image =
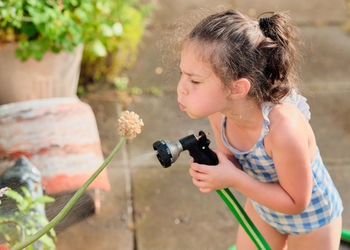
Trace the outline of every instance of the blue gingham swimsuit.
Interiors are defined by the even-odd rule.
[[[284,234],[303,234],[308,233],[326,224],[340,215],[343,211],[343,207],[341,199],[324,165],[318,147],[317,154],[311,165],[313,176],[313,184],[311,200],[307,208],[301,213],[297,215],[290,215],[278,212],[261,205],[252,200],[253,205],[260,216],[275,229]],[[264,118],[264,122],[261,134],[257,143],[248,152],[241,152],[229,145],[227,141],[225,133],[226,123],[226,117],[222,119],[221,134],[222,140],[224,144],[235,156],[246,173],[256,179],[262,182],[273,183],[279,183],[277,173],[272,158],[267,155],[264,146],[264,137],[268,134],[270,121],[268,116],[274,105],[271,103],[262,103],[262,113]],[[308,121],[310,117],[309,107],[304,97],[293,91],[290,96],[283,99],[282,102],[289,102],[295,105],[304,115]]]

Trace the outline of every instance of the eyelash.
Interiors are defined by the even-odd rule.
[[[191,80],[190,79],[191,83],[195,84],[199,84],[201,82],[197,81]],[[182,71],[179,71],[180,76],[182,76],[183,72],[182,74]]]

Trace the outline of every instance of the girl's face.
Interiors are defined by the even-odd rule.
[[[185,111],[193,119],[205,117],[215,113],[224,111],[228,107],[230,91],[214,73],[209,63],[205,61],[203,57],[200,56],[201,50],[200,46],[193,42],[187,42],[183,47],[181,54],[180,69],[181,73],[181,77],[178,83],[177,89],[178,99],[178,103],[181,109]]]

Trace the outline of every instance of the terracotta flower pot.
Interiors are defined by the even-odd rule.
[[[99,135],[94,115],[90,106],[82,102],[76,97],[66,97],[64,98],[57,98],[43,99],[0,105],[0,159],[0,173],[12,165],[17,158],[22,155],[26,156],[40,171],[42,177],[41,182],[43,187],[48,194],[53,194],[68,191],[77,190],[104,161],[102,153]],[[106,168],[90,186],[90,188],[109,190],[110,186],[107,175]]]
[[[15,56],[15,52],[17,45],[16,43],[11,43],[0,46],[0,104],[46,98],[59,97],[72,97],[76,95],[80,70],[80,66],[83,49],[83,45],[78,46],[73,54],[62,50],[58,55],[51,52],[46,52],[41,61],[31,58],[23,62]]]
[[[10,248],[9,248],[5,245],[4,244],[0,244],[0,250],[10,250]]]

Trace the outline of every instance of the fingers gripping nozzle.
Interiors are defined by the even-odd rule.
[[[215,153],[209,148],[210,140],[207,139],[206,134],[202,131],[200,131],[198,137],[191,135],[185,137],[174,143],[170,141],[165,140],[153,142],[153,149],[157,151],[157,157],[163,167],[168,167],[176,161],[182,151],[188,150],[190,154],[194,159],[194,161],[201,164],[214,165],[218,165],[218,159]]]

